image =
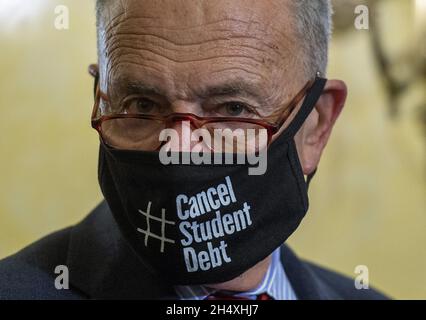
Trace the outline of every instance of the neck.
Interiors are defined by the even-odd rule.
[[[252,290],[258,287],[262,281],[268,269],[271,262],[271,255],[266,258],[258,263],[254,266],[239,276],[233,279],[226,282],[214,284],[207,284],[206,286],[213,289],[219,290],[234,291],[243,292]]]

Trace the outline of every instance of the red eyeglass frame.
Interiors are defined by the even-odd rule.
[[[99,83],[99,73],[96,65],[89,65],[89,72],[95,79],[95,99],[91,119],[91,125],[100,135],[102,138],[102,123],[109,120],[127,118],[161,121],[165,123],[166,127],[169,127],[172,123],[180,121],[188,121],[197,129],[209,123],[220,122],[239,122],[255,124],[261,126],[267,130],[268,138],[268,146],[272,139],[273,135],[277,133],[292,113],[298,104],[312,86],[315,80],[308,81],[305,85],[287,105],[276,123],[272,123],[264,120],[258,119],[231,117],[203,117],[190,113],[172,113],[166,116],[160,116],[136,114],[122,114],[106,115],[96,118],[99,109],[100,99],[102,99],[107,103],[109,100],[108,96],[100,90]]]

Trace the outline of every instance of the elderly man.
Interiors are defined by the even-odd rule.
[[[329,1],[251,0],[97,0],[98,65],[92,65],[89,70],[95,78],[95,102],[91,123],[100,136],[99,181],[105,200],[80,224],[55,233],[0,262],[0,298],[73,298],[194,299],[198,300],[233,299],[287,300],[304,299],[383,299],[382,295],[372,290],[356,290],[354,281],[310,263],[300,261],[284,243],[299,225],[308,208],[307,187],[314,174],[335,122],[343,108],[347,92],[343,81],[325,79],[328,45],[331,29],[331,9]]]

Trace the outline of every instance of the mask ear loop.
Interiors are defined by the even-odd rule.
[[[312,86],[309,90],[302,104],[301,108],[292,121],[282,134],[286,138],[293,138],[313,109],[316,103],[320,97],[327,81],[327,79],[320,77],[320,73],[318,73]],[[311,181],[317,171],[315,167],[314,171],[307,175],[306,184],[308,189]]]
[[[313,84],[310,89],[308,89],[307,93],[301,107],[298,111],[294,118],[290,123],[286,129],[280,135],[285,139],[293,138],[304,122],[314,108],[324,89],[327,79],[323,78],[317,76]]]

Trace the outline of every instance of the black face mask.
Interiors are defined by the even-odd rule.
[[[268,148],[268,169],[264,175],[248,175],[248,165],[233,164],[217,165],[162,165],[157,152],[127,151],[113,149],[101,142],[99,164],[99,181],[104,196],[124,237],[150,270],[173,284],[207,284],[224,282],[233,279],[267,257],[295,231],[308,209],[307,187],[297,153],[294,136],[312,110],[323,90],[326,80],[318,77],[306,96],[301,108],[290,124]]]

